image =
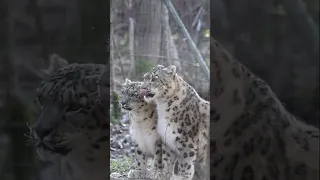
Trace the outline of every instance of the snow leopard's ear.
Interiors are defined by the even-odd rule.
[[[169,67],[164,69],[165,73],[165,74],[170,75],[174,75],[176,72],[176,66],[174,65],[170,65]]]
[[[127,84],[131,83],[131,80],[130,80],[126,78],[125,81],[124,85],[125,84]]]
[[[159,69],[163,69],[165,67],[162,65],[158,64],[155,68]]]

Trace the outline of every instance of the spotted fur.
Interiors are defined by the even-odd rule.
[[[58,159],[62,166],[62,171],[61,178],[68,180],[83,180],[94,179],[99,180],[108,179],[109,175],[106,170],[108,166],[109,152],[109,126],[107,110],[100,102],[98,98],[97,83],[98,79],[105,69],[105,65],[91,64],[71,64],[57,70],[43,80],[37,90],[37,96],[34,105],[37,115],[37,121],[30,128],[30,136],[36,147],[39,156],[44,160],[54,161]]]
[[[174,153],[171,155],[176,157],[176,161],[170,162],[173,173],[172,180],[179,179],[191,180],[194,176],[195,172],[195,164],[201,171],[196,173],[200,175],[200,179],[207,179],[209,171],[208,152],[209,119],[209,102],[203,100],[193,88],[176,73],[176,69],[173,65],[166,68],[162,65],[158,65],[144,75],[143,90],[141,92],[145,97],[146,101],[152,100],[157,103],[158,121],[157,130],[164,144],[170,148]]]
[[[153,157],[154,161],[154,165],[153,169],[160,173],[162,168],[162,144],[156,128],[157,124],[157,114],[156,105],[152,102],[147,103],[140,94],[140,89],[142,82],[136,82],[126,79],[125,83],[122,85],[121,92],[120,96],[121,96],[120,104],[122,109],[126,112],[128,112],[131,122],[130,129],[130,133],[133,140],[136,144],[132,151],[134,155],[135,163],[134,169],[131,169],[128,175],[129,178],[151,178],[151,172],[147,168],[147,158]]]
[[[216,41],[212,38],[211,51],[211,64],[212,68],[211,73],[211,104],[210,108],[211,116],[210,136],[211,148],[211,167],[210,173],[211,179],[220,180],[230,179],[237,180],[312,180],[319,179],[319,129],[315,127],[308,125],[299,120],[287,111],[268,85],[262,80],[237,61]]]

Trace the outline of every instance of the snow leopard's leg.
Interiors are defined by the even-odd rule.
[[[149,176],[147,168],[147,157],[139,148],[136,144],[132,150],[134,162],[134,168],[130,170],[128,174],[128,178],[145,178]]]
[[[161,139],[159,138],[156,142],[155,147],[155,151],[153,169],[151,173],[151,179],[157,180],[168,179],[166,176],[167,175],[163,170],[163,156],[162,151],[163,153],[163,147]]]
[[[194,144],[193,139],[190,137],[183,137],[182,135],[183,140],[179,138],[176,138],[176,147],[175,151],[177,155],[177,158],[174,164],[173,171],[173,176],[169,179],[172,180],[181,180],[179,179],[188,180],[192,180],[195,170],[195,166],[197,151],[198,148],[196,144]]]
[[[162,144],[161,157],[162,155],[162,170],[161,168],[162,179],[170,179],[170,176],[171,178],[173,172],[174,162],[176,158],[175,152],[170,149],[169,147],[164,144]]]
[[[155,151],[154,162],[153,167],[154,165],[154,170],[162,169],[162,142],[160,138],[156,141],[155,147]]]

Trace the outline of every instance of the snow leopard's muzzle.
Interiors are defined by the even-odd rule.
[[[38,117],[36,123],[32,124],[34,125],[29,126],[29,132],[27,136],[29,138],[28,142],[33,144],[36,148],[38,152],[41,151],[46,151],[54,154],[67,155],[71,150],[72,149],[68,148],[64,138],[58,135],[57,128],[58,124],[63,121],[63,117],[62,112],[59,108],[49,107],[51,108],[44,108]]]
[[[127,95],[123,95],[125,96],[121,96],[121,98],[119,102],[120,107],[124,110],[129,111],[131,111],[133,109],[130,105],[129,101],[130,97]]]
[[[145,96],[147,98],[153,98],[155,94],[155,93],[151,91],[151,83],[149,82],[144,82],[141,87],[140,90],[140,94],[141,96]]]

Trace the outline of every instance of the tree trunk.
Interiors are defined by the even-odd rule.
[[[159,59],[152,56],[156,55],[160,55],[161,50],[162,32],[163,27],[162,26],[162,18],[164,9],[162,1],[158,0],[154,1],[146,0],[139,0],[135,5],[134,10],[135,8],[135,18],[136,22],[135,29],[135,53],[143,55],[154,55],[146,58],[156,64]]]

